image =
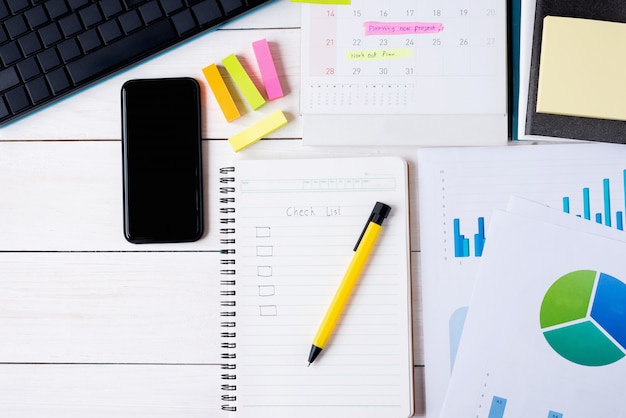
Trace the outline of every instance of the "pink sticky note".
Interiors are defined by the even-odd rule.
[[[283,97],[283,93],[267,40],[265,38],[252,43],[253,48],[269,101],[278,98]]]

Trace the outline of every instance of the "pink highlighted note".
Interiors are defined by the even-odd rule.
[[[263,82],[265,86],[266,92],[269,100],[271,100],[283,97],[283,93],[268,43],[266,39],[262,39],[252,43],[253,48],[260,71]]]
[[[437,33],[443,31],[444,27],[442,23],[432,22],[386,22],[368,21],[364,23],[365,35],[396,35],[419,34],[428,34]]]

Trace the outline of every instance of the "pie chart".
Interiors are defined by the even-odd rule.
[[[562,357],[576,364],[587,366],[604,366],[615,362],[626,356],[626,283],[608,274],[592,270],[576,270],[561,276],[548,289],[542,301],[540,312],[540,323],[543,334],[551,348]]]

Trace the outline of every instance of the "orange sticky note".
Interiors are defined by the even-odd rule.
[[[228,140],[236,153],[248,146],[253,144],[286,124],[287,120],[282,111],[278,110],[249,127],[229,138]]]
[[[205,76],[223,114],[228,122],[236,119],[240,117],[240,113],[228,89],[215,64],[212,64],[202,69],[204,76]]]

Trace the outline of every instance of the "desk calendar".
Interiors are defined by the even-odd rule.
[[[445,144],[459,143],[466,144],[468,129],[475,131],[472,141],[500,142],[506,138],[506,7],[502,0],[396,0],[389,2],[370,0],[353,0],[350,5],[303,5],[302,24],[302,73],[301,112],[305,119],[305,140],[321,143],[337,131],[332,121],[340,116],[350,116],[354,130],[365,124],[364,135],[355,140],[364,141],[377,130],[370,129],[374,115],[388,115],[392,117],[377,120],[386,125],[385,132],[404,138],[398,142],[407,143],[406,135],[422,134],[418,141],[442,140]],[[460,123],[458,131],[441,125],[449,122]],[[343,136],[334,140],[355,145]],[[315,122],[307,125],[307,119]]]

